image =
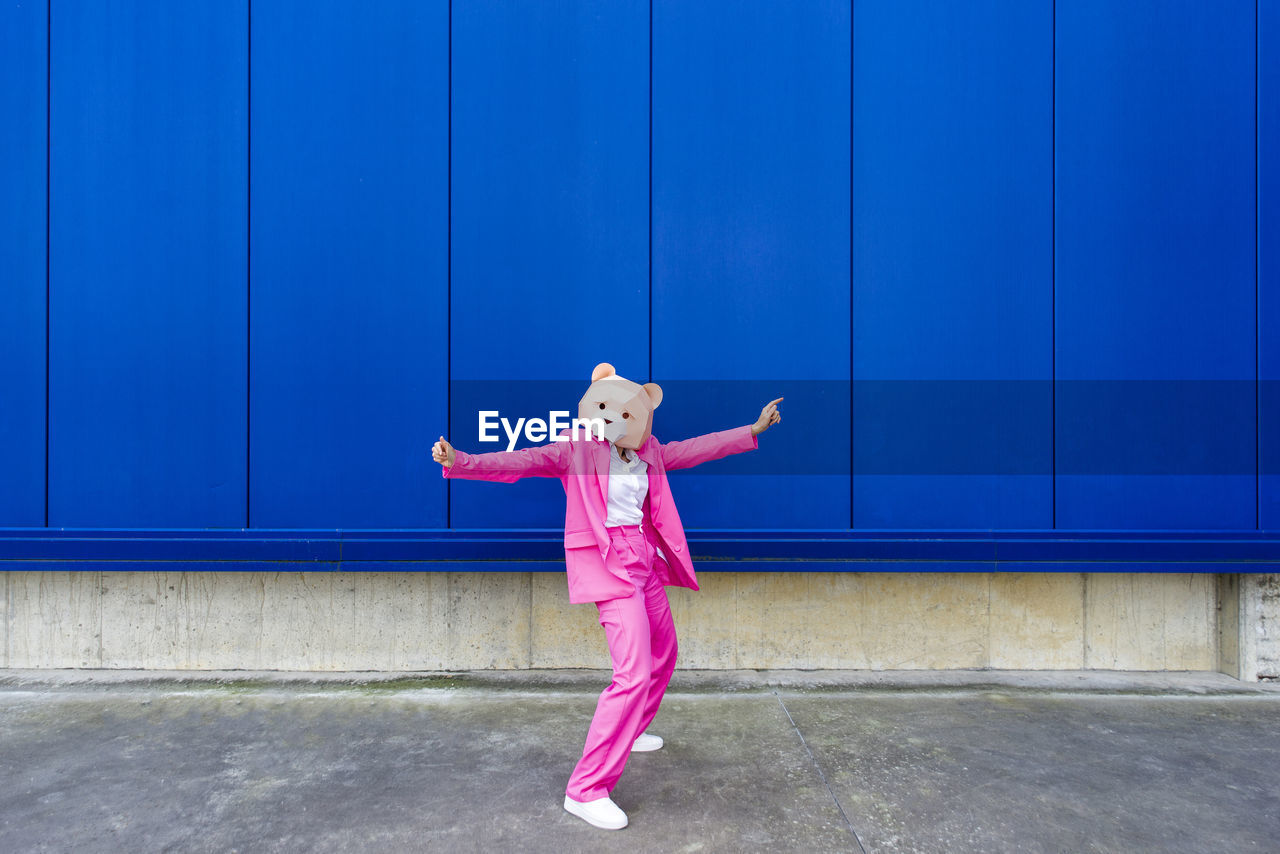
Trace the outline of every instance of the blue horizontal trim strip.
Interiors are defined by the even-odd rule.
[[[417,561],[344,561],[341,565],[341,571],[348,572],[517,572],[564,573],[565,569],[563,558],[559,560],[526,560],[522,559]]]
[[[38,572],[61,571],[103,572],[122,571],[209,572],[318,572],[340,571],[341,563],[327,561],[194,560],[56,560],[0,560],[0,571],[34,571]],[[431,570],[435,567],[422,567]]]
[[[243,561],[247,560],[300,562],[339,561],[341,544],[337,541],[318,541],[207,538],[96,538],[90,537],[60,538],[0,538],[0,561],[23,559],[77,561],[94,560]]]
[[[1110,572],[1127,573],[1159,572],[1164,573],[1280,573],[1280,561],[1171,561],[1019,561],[999,562],[997,572],[1077,572],[1100,573]]]
[[[981,571],[1200,572],[1280,572],[1280,536],[1259,531],[800,531],[778,530],[728,531],[688,531],[689,546],[700,571],[858,571],[862,572]],[[333,571],[563,571],[563,533],[559,530],[444,530],[88,529],[0,528],[0,570]]]

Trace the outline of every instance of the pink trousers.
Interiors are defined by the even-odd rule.
[[[646,729],[657,713],[674,669],[678,649],[674,625],[665,590],[653,573],[654,551],[637,525],[608,527],[611,543],[608,558],[624,564],[636,590],[629,596],[596,603],[607,640],[613,671],[612,681],[600,696],[581,757],[570,778],[566,791],[570,798],[582,802],[609,796],[620,778],[636,737]]]

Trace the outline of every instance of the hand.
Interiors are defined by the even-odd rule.
[[[455,458],[455,452],[452,446],[441,436],[438,441],[432,448],[432,456],[435,462],[445,466],[450,467],[454,464]]]
[[[766,430],[770,425],[780,423],[781,417],[776,405],[781,402],[784,398],[778,398],[768,403],[762,410],[759,418],[751,427],[752,435],[758,435]]]

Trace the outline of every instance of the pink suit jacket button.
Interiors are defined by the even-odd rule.
[[[674,546],[674,550],[678,552],[682,549],[681,545],[677,544]]]

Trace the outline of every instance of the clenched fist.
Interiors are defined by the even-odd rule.
[[[455,458],[455,452],[453,447],[445,439],[441,435],[432,449],[432,456],[435,462],[445,466],[450,467],[454,464]]]

